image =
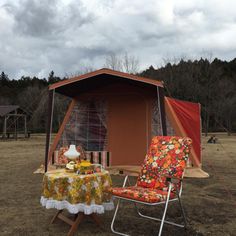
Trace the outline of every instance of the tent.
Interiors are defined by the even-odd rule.
[[[53,84],[49,88],[48,119],[45,156],[45,172],[50,161],[53,160],[54,151],[62,147],[71,144],[81,145],[85,151],[98,152],[107,151],[110,157],[110,165],[115,166],[123,165],[136,166],[140,166],[148,149],[152,136],[157,135],[171,135],[188,136],[193,139],[194,143],[191,153],[191,160],[188,166],[201,168],[201,133],[200,110],[200,104],[181,101],[170,98],[164,96],[164,85],[162,81],[155,80],[104,68],[99,70]],[[52,144],[50,144],[53,112],[53,104],[55,93],[64,95],[72,99],[60,128]]]

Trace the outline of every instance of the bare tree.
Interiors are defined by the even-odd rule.
[[[105,67],[112,69],[112,70],[123,71],[122,61],[120,57],[113,53],[112,53],[108,55],[107,55],[105,59]]]
[[[123,56],[115,55],[117,54],[112,53],[106,56],[105,60],[105,64],[104,66],[111,69],[124,72],[131,73],[133,74],[138,73],[139,67],[139,62],[138,58],[135,57],[130,55],[126,52]]]
[[[84,65],[82,64],[79,69],[79,70],[74,73],[68,74],[65,75],[66,78],[70,78],[82,75],[83,74],[85,74],[93,71],[96,70],[93,66],[88,64],[86,65]]]
[[[131,55],[130,57],[127,52],[126,52],[123,57],[122,63],[123,67],[123,70],[128,73],[134,74],[138,72],[139,66],[139,60],[135,57]]]

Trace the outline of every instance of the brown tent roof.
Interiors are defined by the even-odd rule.
[[[17,110],[19,107],[18,105],[2,105],[4,106],[0,106],[0,116],[4,116],[13,111]]]
[[[105,68],[96,71],[85,74],[62,81],[53,84],[49,87],[49,91],[54,89],[59,93],[63,94],[67,96],[72,97],[84,90],[90,86],[96,87],[97,86],[102,86],[108,83],[109,82],[111,82],[111,77],[115,80],[125,80],[123,79],[129,80],[132,82],[139,82],[143,83],[147,85],[152,85],[156,86],[163,87],[163,85],[162,81],[155,80],[134,75]]]

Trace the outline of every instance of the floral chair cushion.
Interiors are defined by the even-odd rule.
[[[182,178],[184,169],[185,169],[187,160],[189,156],[190,150],[190,146],[192,142],[191,139],[173,136],[155,136],[152,140],[150,147],[143,164],[142,167],[140,176],[138,177],[137,186],[141,187],[150,188],[160,189],[164,190],[167,188],[166,177],[167,176]]]
[[[112,194],[118,196],[135,200],[144,202],[153,203],[163,201],[166,199],[168,192],[166,191],[161,190],[157,189],[145,188],[136,186],[132,186],[130,187],[119,187],[111,188],[110,191]],[[174,198],[175,196],[175,194],[171,192],[170,198]]]

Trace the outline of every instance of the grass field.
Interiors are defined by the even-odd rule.
[[[41,193],[42,174],[32,174],[43,162],[44,156],[45,138],[42,134],[37,136],[33,135],[29,140],[5,141],[0,141],[0,158],[1,162],[0,169],[0,235],[5,236],[30,235],[28,236],[40,235],[44,236],[55,235],[59,236],[66,235],[69,229],[68,225],[58,221],[54,225],[49,225],[50,220],[57,210],[53,209],[47,210],[41,206],[39,202]],[[203,169],[210,174],[210,178],[206,179],[194,179],[186,178],[184,184],[183,201],[189,224],[187,231],[170,226],[164,226],[163,235],[208,235],[219,236],[236,235],[236,167],[236,136],[228,136],[224,134],[217,134],[218,143],[214,144],[206,144],[207,138],[203,137],[202,143],[203,151]],[[154,235],[155,231],[159,229],[159,223],[143,220],[137,217],[133,209],[133,205],[125,204],[120,213],[124,218],[117,221],[117,228],[127,231],[130,235]],[[106,235],[104,236],[113,235],[110,230],[110,225],[113,211],[101,215],[104,226],[103,230],[99,228],[90,221],[85,221],[80,225],[76,235]],[[169,209],[167,213],[168,217],[180,218],[177,208],[173,204]],[[154,209],[144,208],[143,210],[152,214],[161,215],[163,208],[158,207]],[[123,180],[119,177],[113,177],[113,184],[117,186]]]

